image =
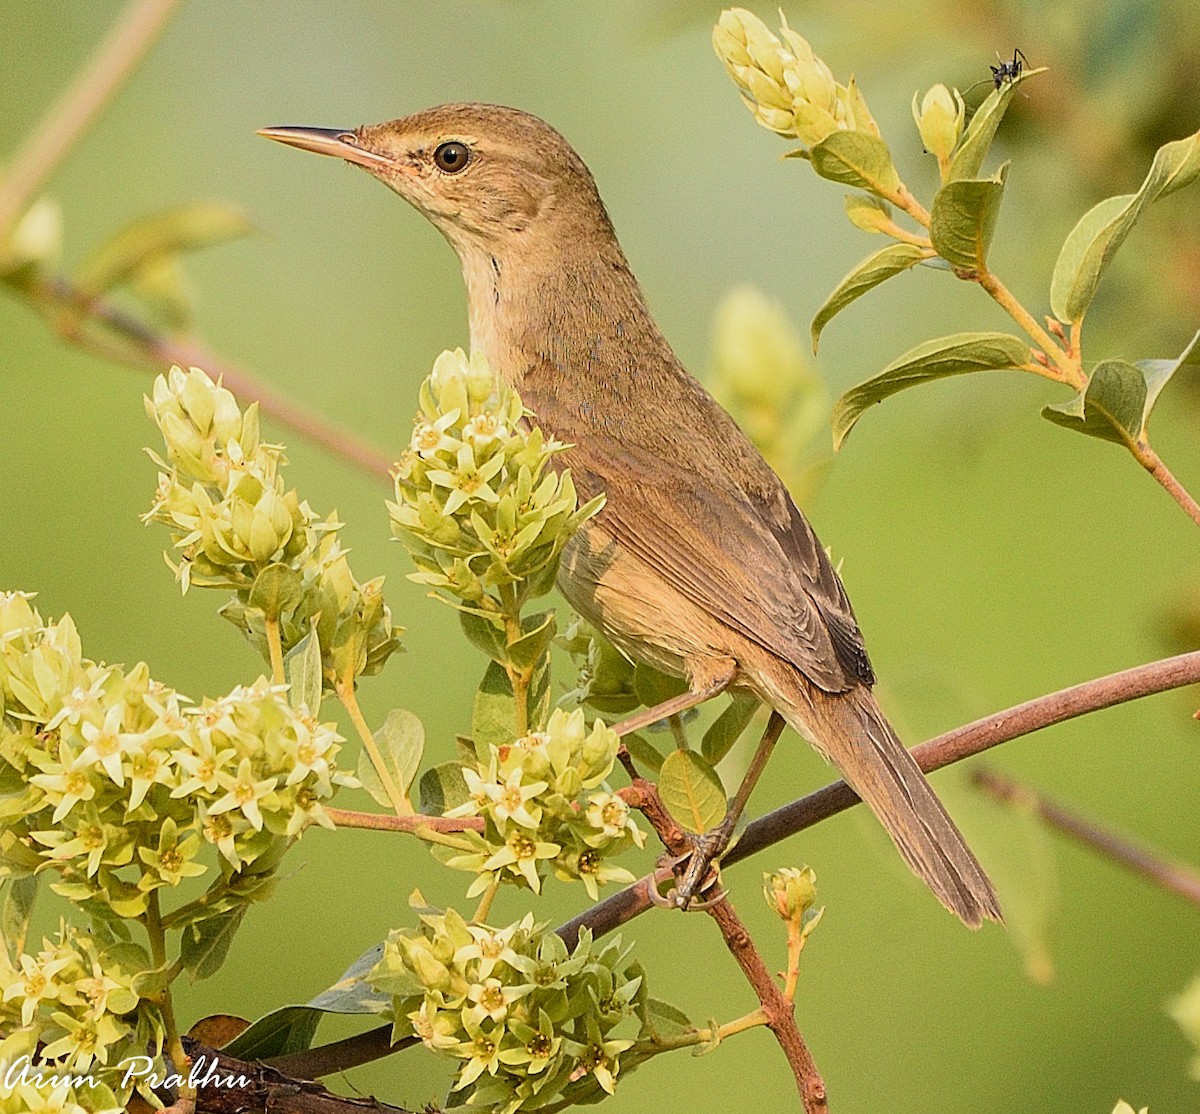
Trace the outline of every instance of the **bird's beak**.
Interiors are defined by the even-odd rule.
[[[358,141],[353,131],[307,127],[277,126],[260,129],[257,134],[293,147],[312,152],[341,158],[349,162],[371,169],[394,166],[393,161],[386,157],[364,149],[358,145]]]

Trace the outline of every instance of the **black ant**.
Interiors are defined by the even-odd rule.
[[[1012,84],[1018,79],[1028,63],[1022,51],[1017,47],[1010,62],[1002,60],[997,52],[998,65],[989,67],[992,74],[991,80],[996,91],[1000,90],[1005,83]],[[979,86],[987,84],[988,79],[984,79],[969,86],[964,92],[969,93]]]
[[[1000,59],[997,52],[998,66],[989,66],[995,89],[999,90],[1005,82],[1013,83],[1020,77],[1022,70],[1028,63],[1022,51],[1018,47],[1014,52],[1012,62],[1006,62]]]

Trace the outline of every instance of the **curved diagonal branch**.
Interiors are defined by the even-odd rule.
[[[1200,682],[1200,650],[1144,665],[1076,685],[993,714],[936,737],[913,749],[922,770],[933,771],[1036,730],[1114,705]],[[724,865],[739,861],[858,803],[858,797],[840,780],[752,822],[724,860]],[[599,903],[557,928],[558,934],[573,948],[581,928],[588,927],[597,936],[610,932],[652,908],[649,891],[672,875],[664,867]],[[327,1045],[290,1056],[288,1066],[298,1076],[309,1077],[315,1065],[323,1075],[337,1070],[336,1063],[360,1063],[387,1054],[390,1026],[383,1026],[338,1043],[338,1056],[326,1056]]]
[[[966,724],[913,748],[914,756],[924,771],[936,770],[1036,730],[1121,703],[1200,682],[1200,650],[1122,671],[1046,695]],[[753,821],[723,861],[724,866],[744,859],[860,802],[858,796],[844,782],[838,781]],[[559,933],[569,944],[586,925],[597,937],[618,927],[652,907],[648,895],[651,876],[647,876],[558,928]]]

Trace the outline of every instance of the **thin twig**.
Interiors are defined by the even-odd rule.
[[[262,412],[309,441],[372,476],[390,482],[392,459],[344,429],[198,345],[161,334],[147,323],[103,299],[85,295],[64,276],[54,276],[24,288],[2,287],[12,293],[26,298],[45,314],[50,324],[65,341],[117,363],[158,374],[171,365],[202,368],[232,391],[241,402],[258,402]],[[85,329],[88,324],[104,329],[105,337],[94,336]],[[115,346],[107,337],[115,338],[120,344]]]
[[[384,831],[394,831],[419,833],[423,829],[452,834],[468,831],[484,831],[484,820],[480,817],[452,818],[415,813],[401,815],[363,812],[328,807],[323,810],[337,827]]]
[[[1082,389],[1086,384],[1086,377],[1079,365],[1029,312],[994,274],[986,271],[974,277],[976,282],[999,304],[1057,366],[1057,372],[1047,368],[1046,376]]]
[[[996,799],[1028,808],[1049,826],[1068,835],[1098,853],[1125,866],[1140,876],[1200,907],[1200,873],[1184,865],[1171,862],[1159,854],[1105,828],[1056,803],[1035,790],[989,770],[982,770],[974,773],[973,782]]]
[[[1200,505],[1179,482],[1155,450],[1148,443],[1138,442],[1131,446],[1131,450],[1138,461],[1199,526],[1200,524]]]
[[[775,1037],[792,1070],[806,1114],[826,1114],[828,1108],[824,1083],[795,1021],[793,1003],[775,981],[745,926],[726,895],[703,907],[716,924],[728,949],[734,957],[758,999],[768,1028]],[[639,809],[648,820],[671,855],[680,856],[693,848],[693,844],[666,810],[653,783],[640,779],[633,785],[641,794]]]
[[[106,36],[97,47],[88,63],[62,93],[9,162],[0,178],[0,238],[10,229],[24,208],[136,67],[160,34],[180,0],[132,0]]]
[[[824,1114],[828,1111],[827,1094],[822,1078],[795,1022],[793,1002],[788,999],[773,977],[729,900],[725,898],[707,910],[720,929],[724,941],[757,995],[766,1018],[766,1024],[780,1045],[792,1069],[806,1114]]]

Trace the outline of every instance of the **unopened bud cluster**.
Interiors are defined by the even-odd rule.
[[[571,953],[559,937],[526,915],[521,921],[500,929],[467,922],[456,912],[422,909],[420,929],[392,932],[368,981],[379,991],[393,996],[394,1038],[415,1035],[430,1049],[461,1061],[453,1090],[466,1092],[467,1104],[502,1114],[596,1099],[614,1091],[622,1054],[634,1043],[633,1037],[617,1037],[618,1026],[636,1035],[645,1000],[642,972],[615,939],[598,948],[584,929]]]
[[[723,11],[713,33],[713,47],[760,124],[782,135],[796,137],[811,147],[839,130],[860,131],[879,137],[879,130],[853,77],[846,86],[838,83],[826,63],[814,54],[808,42],[783,22],[778,37],[756,16],[742,7]]]
[[[0,873],[18,876],[49,870],[58,876],[51,888],[100,916],[123,918],[143,917],[152,893],[213,872],[201,857],[206,844],[217,848],[221,870],[217,883],[250,892],[252,875],[266,875],[289,842],[311,821],[332,826],[320,804],[350,779],[335,768],[340,739],[331,723],[320,723],[291,709],[285,690],[260,681],[194,707],[174,691],[152,680],[144,663],[127,670],[86,660],[70,617],[45,625],[24,594],[0,595]]]
[[[141,946],[127,941],[102,949],[93,936],[62,924],[53,939],[43,939],[40,951],[10,958],[6,947],[0,950],[0,1114],[117,1114],[125,1110],[134,1087],[123,1085],[127,1058],[161,1052],[162,1022],[156,1006],[136,993],[135,977],[153,965]],[[37,1075],[73,1078],[54,1088],[39,1084]]]
[[[442,352],[420,390],[420,410],[410,443],[395,469],[395,502],[388,505],[393,531],[410,551],[418,571],[411,579],[428,585],[455,604],[493,617],[503,610],[498,590],[517,584],[522,599],[543,594],[551,589],[561,551],[580,523],[601,509],[601,498],[579,508],[570,472],[551,469],[551,460],[566,448],[525,423],[528,417],[516,392],[495,377],[481,353]]]
[[[486,759],[462,769],[470,799],[447,813],[450,817],[484,816],[485,833],[463,833],[478,849],[446,858],[447,865],[479,873],[467,896],[481,893],[496,881],[514,882],[540,892],[542,878],[550,868],[562,880],[580,879],[594,901],[605,882],[633,882],[632,873],[605,861],[634,845],[643,846],[644,835],[637,827],[625,802],[604,785],[615,763],[620,738],[598,718],[589,733],[582,710],[569,713],[559,709],[551,714],[544,730],[527,735],[506,746],[489,746]]]
[[[764,896],[769,907],[791,926],[796,946],[802,948],[807,938],[816,927],[824,913],[824,908],[814,908],[816,897],[815,872],[808,866],[801,868],[783,868],[779,871],[764,873]]]
[[[281,447],[260,441],[257,403],[242,411],[232,393],[196,367],[186,371],[174,366],[167,376],[158,376],[145,406],[164,437],[166,458],[151,454],[161,469],[155,503],[144,518],[168,525],[180,557],[175,569],[185,591],[190,584],[232,588],[236,597],[222,611],[267,658],[265,621],[279,622],[284,651],[299,643],[316,621],[326,681],[377,672],[399,644],[382,593],[382,577],[362,584],[353,577],[338,538],[339,524],[333,516],[322,522],[293,489],[286,489],[279,469],[285,461]]]

